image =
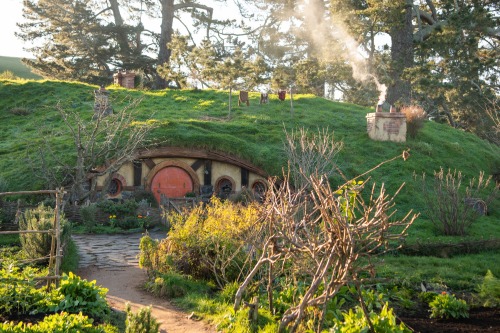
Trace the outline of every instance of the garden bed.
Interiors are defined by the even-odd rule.
[[[405,315],[398,318],[416,333],[434,333],[438,332],[447,333],[456,333],[461,332],[465,333],[484,332],[500,332],[500,308],[475,308],[470,310],[469,314],[469,318],[463,319],[429,319],[429,313],[423,309],[410,315]]]

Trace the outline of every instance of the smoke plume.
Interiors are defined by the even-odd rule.
[[[379,92],[379,104],[382,104],[385,100],[387,89],[386,85],[380,83],[376,76],[371,73],[367,67],[367,59],[360,51],[360,45],[349,33],[341,17],[337,14],[326,18],[324,14],[328,12],[322,0],[303,0],[299,8],[304,13],[305,23],[307,25],[309,33],[307,37],[312,41],[316,49],[319,50],[324,60],[328,60],[340,56],[351,66],[353,74],[353,78],[359,82],[365,83],[370,81],[374,82]],[[343,51],[338,54],[332,54],[331,49],[325,48],[325,36],[329,36],[340,42]]]

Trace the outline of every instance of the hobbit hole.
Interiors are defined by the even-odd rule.
[[[106,195],[110,199],[126,199],[134,197],[134,191],[150,191],[159,203],[162,195],[167,198],[179,198],[194,196],[201,200],[206,201],[212,194],[225,198],[232,194],[238,193],[246,187],[257,193],[265,193],[267,173],[249,162],[228,154],[197,149],[191,149],[172,147],[165,147],[138,152],[133,161],[126,163],[114,174]],[[96,176],[92,180],[101,191],[104,184],[104,177]]]

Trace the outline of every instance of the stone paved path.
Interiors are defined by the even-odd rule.
[[[202,322],[187,318],[188,314],[181,311],[164,299],[157,298],[141,289],[146,279],[146,273],[138,267],[137,255],[139,251],[138,247],[142,234],[103,235],[76,235],[72,236],[79,250],[80,260],[78,275],[90,281],[95,280],[97,284],[108,289],[107,300],[112,308],[118,310],[124,310],[126,302],[130,304],[134,312],[145,306],[152,306],[152,315],[161,323],[160,332],[165,333],[208,333],[215,332],[210,326]],[[165,232],[153,232],[149,235],[155,239],[161,239],[166,237]]]
[[[72,237],[79,249],[80,260],[79,269],[91,268],[115,270],[124,270],[124,268],[132,266],[138,266],[138,261],[137,256],[139,252],[139,246],[140,238],[144,235],[141,233],[136,233],[132,234],[96,235],[73,235]],[[155,239],[161,239],[166,237],[165,232],[154,231],[148,234]]]

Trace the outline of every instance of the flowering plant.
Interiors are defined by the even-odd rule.
[[[109,222],[110,226],[114,228],[116,225],[117,220],[117,216],[115,215],[110,215],[109,218]]]
[[[456,319],[463,318],[468,318],[469,316],[468,312],[469,308],[465,300],[458,299],[453,295],[446,292],[442,292],[442,293],[436,296],[433,301],[429,303],[431,313],[430,318],[452,318]]]

